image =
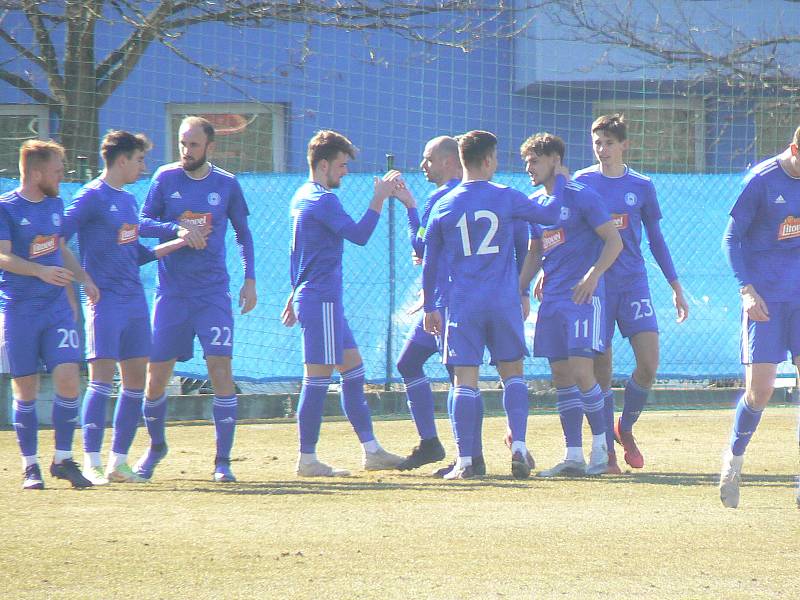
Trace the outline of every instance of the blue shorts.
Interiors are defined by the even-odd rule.
[[[112,292],[102,291],[100,300],[96,305],[89,304],[85,305],[86,360],[107,359],[122,361],[134,358],[149,357],[151,352],[151,327],[145,297],[131,299],[117,296]]]
[[[34,314],[16,312],[13,308],[6,310],[3,316],[2,344],[12,378],[22,377],[35,374],[39,371],[40,362],[44,363],[49,372],[61,363],[78,363],[82,360],[79,337],[72,310],[65,296],[61,296],[48,310]]]
[[[204,356],[222,356],[231,357],[234,337],[234,326],[230,293],[223,293],[197,297],[180,297],[156,295],[153,309],[152,328],[153,332],[150,359],[153,363],[171,360],[185,361],[193,358],[195,334],[199,339]]]
[[[489,311],[472,312],[460,315],[451,310],[447,313],[443,346],[443,363],[453,366],[479,366],[483,363],[484,351],[488,348],[494,362],[512,362],[528,356],[524,335],[524,326],[519,306]]]
[[[653,332],[658,333],[658,325],[656,315],[651,298],[649,287],[646,281],[641,285],[637,286],[634,289],[622,292],[615,292],[606,286],[604,307],[605,311],[605,334],[604,341],[607,348],[610,344],[615,330],[615,325],[618,325],[622,337],[629,338],[641,332]]]
[[[743,364],[766,363],[772,363],[777,364],[787,359],[787,352],[791,353],[793,360],[800,355],[800,301],[786,302],[776,302],[766,301],[770,321],[762,322],[753,321],[748,318],[746,311],[742,313],[742,321],[741,360]]]
[[[544,301],[539,308],[534,337],[534,356],[547,358],[551,361],[565,360],[571,357],[593,358],[595,354],[604,352],[605,347],[604,336],[603,303],[600,295],[594,295],[591,303],[578,305],[571,300],[562,300]]]
[[[313,364],[336,365],[343,363],[345,349],[357,348],[355,341],[344,313],[341,302],[331,302],[312,299],[300,299],[293,303],[295,314],[301,327],[303,348],[303,364]]]
[[[442,346],[443,338],[429,333],[424,330],[424,311],[422,315],[408,337],[408,341],[413,343],[433,352],[442,352]],[[444,309],[439,309],[444,319],[445,313]]]

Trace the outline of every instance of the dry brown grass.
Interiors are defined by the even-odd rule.
[[[237,435],[235,471],[241,483],[223,486],[210,482],[213,435],[211,426],[178,426],[167,429],[171,452],[149,485],[116,485],[79,492],[47,476],[45,492],[22,492],[14,431],[0,431],[0,498],[3,537],[0,554],[0,597],[5,598],[470,598],[798,598],[800,515],[793,498],[793,475],[797,473],[796,408],[770,408],[748,452],[740,509],[723,509],[716,491],[720,453],[725,444],[732,415],[729,411],[650,412],[636,426],[648,462],[644,471],[600,478],[516,481],[509,477],[509,457],[501,441],[505,426],[502,417],[487,418],[485,433],[489,477],[481,481],[447,483],[430,478],[426,468],[410,473],[359,473],[360,451],[351,430],[344,421],[325,424],[319,456],[337,465],[355,469],[357,476],[339,480],[298,480],[294,475],[296,432],[291,422],[242,425]],[[557,415],[530,418],[529,443],[541,468],[559,461],[562,451]],[[375,429],[385,448],[404,453],[413,445],[413,425],[404,421],[379,421]],[[40,454],[47,461],[51,451],[50,432],[42,432]],[[147,435],[140,432],[133,455],[140,453]],[[445,421],[438,422],[444,440],[452,439]]]

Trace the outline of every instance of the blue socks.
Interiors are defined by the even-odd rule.
[[[483,455],[482,448],[482,427],[484,415],[484,404],[481,396],[480,389],[477,389],[475,399],[475,424],[473,436],[473,457],[478,457]]]
[[[615,401],[613,391],[609,389],[603,392],[604,414],[606,430],[606,441],[609,452],[614,451],[614,444],[615,440],[614,433],[614,421]]]
[[[397,368],[401,375],[404,382],[408,405],[413,421],[422,440],[431,439],[437,436],[434,411],[434,398],[428,378],[424,374],[423,365],[435,352],[409,340],[404,347],[397,364]]]
[[[121,455],[127,455],[136,433],[140,417],[142,415],[144,394],[143,390],[134,390],[122,389],[117,400],[113,417],[113,427],[112,452]]]
[[[343,412],[350,422],[361,444],[375,439],[372,426],[371,413],[364,394],[365,370],[362,364],[341,374],[341,404]]]
[[[37,455],[38,433],[38,420],[36,410],[36,400],[26,402],[15,398],[13,405],[13,422],[22,456],[29,457],[34,457]]]
[[[583,410],[589,423],[592,434],[597,435],[606,433],[606,426],[603,394],[599,385],[595,384],[594,386],[585,392],[581,392],[583,404]]]
[[[475,434],[478,390],[475,388],[464,386],[458,386],[454,388],[453,397],[453,411],[454,433],[460,457],[472,457],[474,450],[474,438]]]
[[[81,416],[81,422],[83,434],[84,451],[88,453],[100,452],[102,445],[105,427],[106,415],[106,406],[112,392],[112,384],[92,380],[88,385],[84,395]]]
[[[507,416],[508,424],[512,434],[512,441],[525,441],[529,408],[527,387],[523,378],[516,376],[503,380],[503,405]]]
[[[645,405],[649,390],[643,388],[636,383],[632,377],[627,382],[624,393],[624,404],[622,413],[620,419],[620,430],[626,432],[630,432],[634,424],[638,419]]]
[[[161,446],[165,444],[165,425],[167,409],[167,402],[166,393],[160,397],[152,400],[145,398],[142,411],[143,417],[153,446]]]
[[[734,456],[739,456],[743,455],[748,444],[760,421],[763,411],[756,411],[750,408],[746,403],[744,394],[742,394],[736,407],[732,434],[731,439],[731,451]]]
[[[55,450],[65,452],[71,452],[73,443],[74,433],[78,421],[79,407],[79,403],[77,398],[64,398],[56,394],[54,398],[52,410],[52,420],[54,428],[55,438]]]
[[[216,460],[230,460],[230,456],[234,438],[237,416],[238,401],[236,395],[225,398],[215,396],[212,405],[212,411],[216,434]]]
[[[325,398],[331,381],[330,377],[304,377],[301,389],[297,411],[297,418],[301,453],[314,454],[319,437],[324,409]]]
[[[577,386],[572,386],[568,388],[557,388],[557,406],[563,431],[564,433],[566,446],[569,448],[582,447],[583,403],[581,392]]]

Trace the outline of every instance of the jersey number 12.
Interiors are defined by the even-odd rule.
[[[484,238],[480,244],[475,254],[480,255],[495,254],[499,253],[499,245],[490,245],[499,227],[499,221],[497,215],[491,211],[487,210],[477,210],[473,215],[473,219],[476,223],[479,219],[489,219],[489,228]],[[457,221],[457,226],[460,230],[462,244],[465,257],[472,255],[471,243],[466,213]]]

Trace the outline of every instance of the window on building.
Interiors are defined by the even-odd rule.
[[[213,163],[233,173],[252,172],[284,172],[286,165],[286,138],[285,107],[281,104],[247,103],[223,103],[219,104],[168,104],[168,129],[165,148],[169,148],[170,160],[177,161],[179,157],[176,141],[181,120],[188,115],[197,115],[206,118],[214,125],[216,132],[216,144],[212,159]]]
[[[758,160],[779,154],[790,144],[795,130],[800,124],[800,102],[785,97],[784,99],[762,100],[756,104],[754,116],[756,135],[756,152]]]
[[[627,99],[593,102],[593,118],[606,114],[622,113],[625,117],[628,129],[629,149],[626,154],[626,163],[633,168],[648,172],[669,172],[676,173],[703,172],[705,167],[704,112],[701,100],[661,98],[657,99]]]
[[[49,113],[47,107],[39,105],[15,105],[0,105],[0,177],[18,177],[19,147],[24,140],[37,138],[42,139],[49,137]]]

